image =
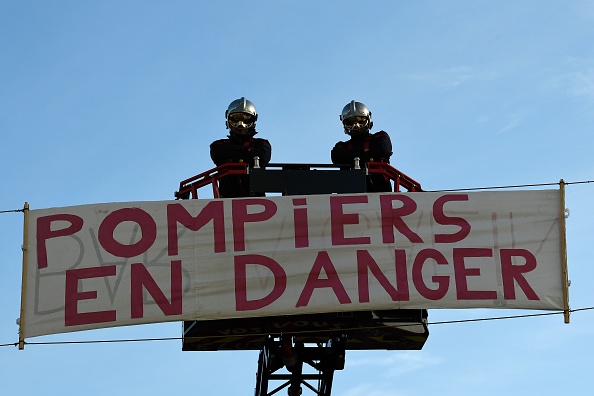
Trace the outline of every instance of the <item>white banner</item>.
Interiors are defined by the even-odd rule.
[[[459,193],[388,193],[271,197],[99,204],[29,211],[26,276],[24,292],[25,311],[21,321],[24,337],[116,326],[169,321],[198,320],[364,310],[382,310],[404,308],[510,308],[560,310],[564,309],[560,220],[560,194],[558,190]]]

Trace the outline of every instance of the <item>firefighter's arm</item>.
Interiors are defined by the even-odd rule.
[[[249,159],[251,162],[255,156],[259,157],[260,165],[265,165],[269,163],[271,158],[271,145],[268,140],[264,139],[256,139],[253,144],[248,147],[248,153]]]
[[[362,154],[363,154],[362,150],[357,150],[350,148],[343,142],[338,142],[331,151],[331,158],[333,164],[352,164],[355,157],[361,158]]]
[[[213,142],[210,146],[210,154],[213,161],[217,166],[221,165],[225,163],[234,162],[240,162],[240,160],[248,157],[248,151],[247,147],[230,143],[230,142],[222,140]]]
[[[384,131],[380,131],[373,136],[372,143],[368,151],[364,154],[365,161],[382,162],[388,162],[392,154],[392,147],[391,140],[388,134]]]

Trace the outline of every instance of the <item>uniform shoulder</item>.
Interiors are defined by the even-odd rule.
[[[338,141],[335,145],[335,147],[338,147],[348,144],[349,141]]]
[[[230,143],[230,139],[228,138],[222,138],[224,139],[219,139],[212,142],[211,145],[211,146],[216,145],[228,143]]]
[[[380,131],[373,134],[374,137],[381,137],[385,136],[389,137],[389,135],[386,131],[380,130]]]
[[[216,154],[224,153],[227,150],[233,145],[229,139],[219,139],[214,141],[210,144],[209,149],[211,153],[211,155]]]
[[[258,146],[267,146],[271,147],[271,146],[270,142],[266,139],[262,138],[252,138],[252,144],[254,144]]]

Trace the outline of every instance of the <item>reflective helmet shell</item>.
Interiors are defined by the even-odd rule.
[[[236,113],[244,113],[252,115],[254,117],[253,121],[255,122],[258,117],[256,109],[253,103],[244,97],[242,97],[231,102],[227,109],[225,113],[225,117],[227,121],[226,124],[227,128],[229,128],[229,123],[228,121],[229,115]]]
[[[345,106],[344,107],[340,116],[340,120],[342,121],[344,126],[344,121],[352,117],[364,117],[368,119],[368,124],[365,128],[365,132],[369,131],[373,125],[372,118],[372,114],[369,110],[363,103],[352,100],[352,101]],[[345,124],[345,133],[350,135],[353,131],[353,129],[349,129]]]

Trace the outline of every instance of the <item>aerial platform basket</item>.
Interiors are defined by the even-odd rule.
[[[179,190],[175,194],[176,199],[198,199],[198,189],[211,185],[214,198],[219,198],[218,182],[223,178],[229,175],[249,175],[250,190],[255,193],[281,193],[285,195],[302,195],[344,193],[360,193],[367,192],[366,177],[372,174],[382,174],[393,182],[393,191],[398,192],[403,188],[410,192],[422,191],[421,185],[413,179],[386,163],[372,162],[366,164],[365,168],[342,165],[316,164],[296,164],[270,163],[265,168],[257,167],[249,168],[246,163],[227,163],[184,180],[180,182]]]
[[[303,384],[319,396],[330,396],[334,370],[344,369],[345,350],[421,350],[428,337],[427,310],[400,310],[339,312],[199,321],[184,321],[182,351],[260,350],[256,383],[256,396],[271,396],[286,386],[289,396],[301,395]],[[354,165],[302,164],[269,164],[265,167],[260,167],[256,158],[254,166],[249,168],[245,163],[233,163],[225,164],[182,181],[175,195],[176,199],[198,199],[198,189],[211,185],[214,198],[219,198],[219,181],[229,175],[249,175],[250,192],[256,195],[271,193],[286,195],[298,195],[360,193],[367,192],[368,178],[373,174],[379,174],[391,181],[393,192],[400,192],[402,188],[409,192],[422,191],[421,184],[386,163],[368,163],[361,168],[357,159]],[[303,374],[304,363],[316,369],[316,374]],[[282,381],[280,386],[269,392],[268,387],[271,380]],[[285,366],[290,374],[278,374],[277,371]],[[306,381],[317,380],[317,389]]]
[[[268,337],[279,337],[283,335],[291,335],[298,341],[305,343],[324,343],[335,334],[347,334],[345,349],[350,350],[421,350],[428,336],[427,323],[427,312],[423,310],[392,310],[388,311],[365,311],[265,317],[260,317],[206,321],[185,321],[182,351],[252,350],[262,350]]]

